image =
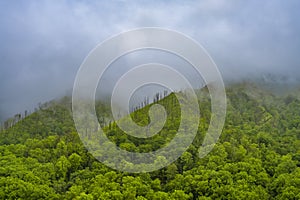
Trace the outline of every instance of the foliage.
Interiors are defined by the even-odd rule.
[[[199,91],[201,117],[198,134],[190,148],[175,162],[160,170],[149,173],[132,174],[119,172],[111,169],[94,159],[85,149],[78,136],[72,120],[70,109],[70,100],[67,98],[41,106],[39,110],[18,121],[11,127],[0,132],[0,199],[172,199],[300,199],[300,102],[295,95],[285,97],[277,96],[252,86],[240,84],[231,86],[227,89],[228,101],[228,108],[226,122],[221,138],[209,155],[202,159],[198,158],[198,149],[207,129],[210,118],[210,104],[209,95],[204,91]],[[168,119],[162,131],[151,139],[140,139],[124,135],[114,122],[104,121],[111,116],[104,104],[97,104],[97,113],[100,120],[108,137],[120,147],[131,151],[142,152],[147,152],[160,148],[165,145],[174,137],[179,126],[180,110],[174,94],[170,95],[156,102],[165,106],[168,114]],[[148,112],[150,105],[145,105],[131,114],[133,119],[140,125],[148,124]]]

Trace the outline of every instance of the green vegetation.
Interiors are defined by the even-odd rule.
[[[209,96],[206,91],[199,92],[201,117],[198,134],[190,148],[175,162],[160,170],[149,173],[132,174],[119,172],[111,169],[94,159],[92,155],[87,152],[80,140],[75,129],[70,110],[70,102],[68,98],[42,105],[39,110],[16,122],[9,128],[0,132],[0,199],[133,199],[176,199],[180,200],[189,199],[300,199],[300,102],[296,94],[287,96],[276,96],[249,84],[239,84],[227,88],[228,104],[226,123],[220,139],[210,154],[202,159],[198,158],[198,149],[204,136],[209,123],[210,115],[210,105]],[[168,115],[167,123],[162,131],[151,139],[139,139],[123,134],[119,128],[114,123],[107,120],[110,116],[107,108],[101,104],[96,105],[100,124],[106,124],[105,131],[108,137],[120,147],[131,151],[146,152],[160,148],[173,138],[179,125],[180,110],[173,94],[158,102],[166,107]],[[148,123],[149,105],[132,113],[133,119],[139,124],[144,125]]]

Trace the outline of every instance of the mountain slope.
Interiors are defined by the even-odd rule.
[[[160,170],[150,173],[133,174],[118,172],[107,167],[96,160],[86,150],[79,139],[74,126],[70,109],[70,102],[68,98],[46,104],[39,110],[23,119],[10,128],[0,132],[0,199],[152,199],[299,199],[300,189],[300,102],[297,98],[298,93],[286,96],[277,96],[252,84],[245,83],[232,85],[227,88],[228,104],[226,123],[219,141],[211,153],[203,159],[199,159],[197,150],[205,134],[210,118],[210,104],[208,92],[204,90],[199,92],[201,117],[198,134],[190,148],[174,163]],[[107,121],[104,129],[108,137],[120,147],[131,151],[146,152],[160,148],[173,138],[179,124],[180,111],[174,95],[170,95],[158,102],[166,107],[169,119],[162,132],[150,140],[142,140],[126,135],[112,122]],[[148,111],[150,104],[131,114],[134,120],[139,124],[144,125],[148,123]],[[109,114],[105,106],[98,103],[98,117],[104,116],[108,118]]]

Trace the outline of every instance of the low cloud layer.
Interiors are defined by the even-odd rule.
[[[77,71],[81,63],[90,50],[103,40],[114,34],[134,28],[146,26],[153,26],[173,29],[189,35],[205,47],[217,64],[225,80],[239,79],[264,74],[278,74],[296,79],[300,79],[300,55],[300,26],[299,19],[300,2],[296,0],[284,1],[227,1],[223,0],[201,1],[163,1],[159,2],[145,1],[72,1],[68,0],[38,1],[28,0],[30,1],[0,1],[0,93],[0,118],[5,118],[26,109],[31,109],[39,102],[43,102],[64,94],[71,89]]]

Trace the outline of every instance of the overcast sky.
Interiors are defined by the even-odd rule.
[[[39,0],[26,0],[22,1],[0,1],[0,118],[5,118],[26,109],[31,109],[39,102],[50,100],[71,90],[76,73],[85,56],[99,43],[111,35],[137,27],[152,26],[174,29],[194,38],[206,48],[218,66],[225,80],[240,78],[268,73],[282,74],[296,79],[300,77],[300,20],[300,1],[295,0],[283,1],[263,1],[259,0],[249,1],[230,1],[220,0],[198,1],[100,1],[52,0],[47,1]]]

